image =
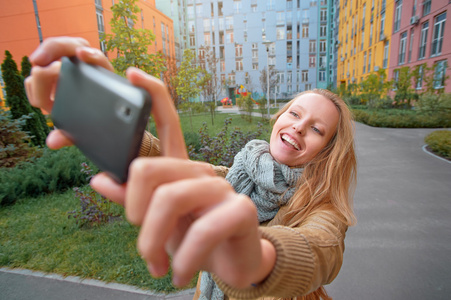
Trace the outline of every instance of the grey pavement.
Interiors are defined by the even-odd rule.
[[[326,289],[334,299],[363,299],[367,300],[378,299],[450,299],[451,291],[451,163],[434,157],[423,151],[424,137],[435,129],[397,129],[375,128],[360,124],[356,124],[357,132],[356,140],[358,163],[358,182],[354,202],[358,222],[356,226],[349,228],[345,242],[344,264],[338,276]]]
[[[451,287],[451,163],[433,156],[423,150],[425,136],[435,129],[396,129],[374,128],[356,123],[356,148],[358,160],[358,182],[354,201],[358,224],[348,230],[344,258],[344,263],[338,276],[326,289],[334,300],[411,299],[450,299]],[[162,299],[185,300],[192,298],[193,290],[171,295],[154,294],[123,285],[107,284],[93,280],[84,280],[22,271],[0,269],[0,298],[20,300],[25,299],[49,300],[58,299],[109,299],[113,300],[126,299]]]

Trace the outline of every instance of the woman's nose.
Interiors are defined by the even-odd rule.
[[[296,122],[292,125],[293,129],[297,132],[301,134],[304,134],[305,132],[305,128],[306,124],[305,120],[300,120]]]

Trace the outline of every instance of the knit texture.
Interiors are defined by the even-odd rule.
[[[235,156],[234,162],[225,179],[232,185],[236,192],[249,196],[256,206],[258,215],[258,219],[260,223],[270,220],[276,215],[280,207],[286,204],[294,194],[296,183],[301,174],[303,169],[299,168],[291,168],[275,161],[269,151],[269,142],[258,140],[252,140]],[[215,283],[210,274],[206,272],[202,272],[200,287],[200,300],[224,299],[224,294]]]

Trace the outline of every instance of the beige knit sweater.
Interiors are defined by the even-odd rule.
[[[284,215],[288,210],[287,206],[281,207],[275,218],[260,227],[262,238],[269,240],[275,247],[277,255],[276,264],[270,275],[256,287],[253,286],[245,289],[237,289],[229,286],[220,279],[214,276],[217,284],[229,299],[319,299],[320,289],[323,285],[330,283],[337,275],[342,265],[344,248],[344,240],[347,226],[339,213],[330,205],[325,205],[320,209],[315,210],[300,224],[294,228],[280,225]],[[159,155],[159,140],[146,131],[140,152],[140,156],[152,156]],[[213,166],[217,175],[225,177],[229,168]],[[193,299],[197,299],[199,295],[197,290]]]

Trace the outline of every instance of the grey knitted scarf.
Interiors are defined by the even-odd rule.
[[[299,168],[291,168],[275,161],[269,152],[269,145],[266,141],[256,140],[252,140],[235,156],[233,165],[229,170],[226,180],[233,186],[236,192],[249,196],[255,204],[257,208],[259,223],[273,219],[281,206],[285,205],[294,194],[296,183],[301,174],[303,169]],[[208,272],[202,272],[200,288],[201,295],[199,299],[204,300],[220,300],[224,299],[224,294],[217,286]]]

